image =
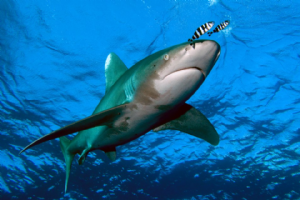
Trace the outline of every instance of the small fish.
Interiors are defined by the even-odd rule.
[[[231,21],[227,20],[223,22],[218,25],[212,32],[208,32],[209,37],[210,36],[214,33],[218,32],[224,29],[225,29],[225,26],[226,28],[229,24],[230,22]]]
[[[189,42],[191,42],[191,46],[193,44],[193,42],[192,44],[193,40],[197,39],[202,35],[206,33],[208,31],[213,27],[214,23],[213,21],[209,22],[208,22],[202,25],[198,28],[196,30],[193,36],[192,35],[192,39],[188,39]]]

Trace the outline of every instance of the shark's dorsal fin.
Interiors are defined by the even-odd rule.
[[[120,58],[114,53],[110,53],[107,58],[105,63],[105,67],[106,85],[106,94],[110,89],[121,76],[128,70],[126,66]]]
[[[208,142],[213,145],[218,145],[219,141],[219,136],[214,127],[206,117],[199,111],[193,107],[187,104],[185,104],[175,111],[177,112],[176,113],[172,113],[172,117],[170,121],[155,128],[153,131],[157,132],[158,131],[170,129],[174,130],[178,130],[182,132],[184,132],[202,139]]]
[[[115,161],[116,159],[116,150],[114,147],[114,150],[109,151],[105,152],[108,157],[111,161]]]

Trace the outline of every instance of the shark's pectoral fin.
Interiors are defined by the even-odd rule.
[[[155,128],[153,131],[157,132],[158,131],[170,129],[174,130],[178,130],[182,132],[184,132],[202,139],[208,142],[213,145],[218,145],[219,141],[219,136],[214,127],[206,117],[199,111],[193,107],[187,104],[185,104],[175,111],[177,112],[176,113],[172,113],[172,117],[170,121]]]
[[[116,149],[114,148],[113,150],[109,151],[107,151],[105,152],[108,157],[111,161],[115,161],[116,159]]]
[[[70,134],[80,131],[99,126],[103,125],[112,126],[113,124],[126,110],[131,109],[129,104],[123,104],[112,108],[93,115],[69,125],[62,128],[44,136],[31,143],[20,152],[21,153],[29,148],[44,142],[50,140]]]
[[[106,85],[106,94],[110,89],[121,76],[128,70],[126,66],[120,58],[114,53],[110,53],[107,58],[105,63],[105,67]]]

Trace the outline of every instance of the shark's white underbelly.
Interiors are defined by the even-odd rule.
[[[136,98],[131,102],[135,107],[126,113],[115,122],[113,129],[106,133],[108,139],[107,143],[111,145],[119,145],[135,139],[140,136],[155,128],[164,115],[178,105],[185,102],[199,87],[205,79],[203,73],[195,68],[188,69],[176,72],[166,77],[162,80],[157,80],[153,82],[155,91],[149,91],[149,88],[146,89],[142,88],[141,91],[147,91],[152,94],[156,93],[160,95],[150,95],[145,93],[141,94],[136,93]]]

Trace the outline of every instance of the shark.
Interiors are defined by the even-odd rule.
[[[78,164],[83,164],[88,153],[95,150],[103,150],[110,160],[114,161],[116,158],[116,147],[129,142],[145,134],[151,130],[155,132],[166,130],[177,130],[191,135],[206,141],[212,145],[218,145],[219,141],[219,136],[211,122],[198,110],[186,102],[198,89],[207,77],[220,56],[220,45],[216,42],[212,40],[195,40],[193,47],[187,42],[170,47],[157,52],[149,56],[138,62],[128,69],[122,60],[114,53],[110,53],[105,62],[106,91],[103,97],[95,109],[91,116],[85,118],[50,133],[36,140],[24,148],[20,153],[32,147],[47,141],[59,138],[60,142],[60,146],[65,160],[66,166],[65,193],[66,192],[71,169],[71,165],[75,155],[79,154]],[[79,132],[72,140],[69,140],[66,135]]]

